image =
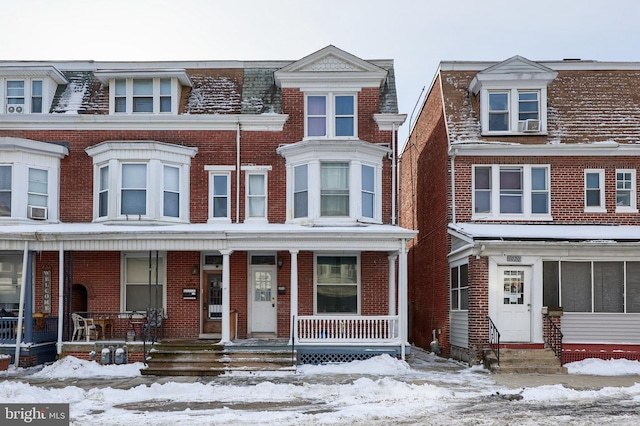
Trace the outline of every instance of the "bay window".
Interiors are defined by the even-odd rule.
[[[190,159],[197,151],[193,148],[150,141],[106,141],[85,150],[94,160],[94,219],[101,221],[148,221],[189,222],[189,181]]]

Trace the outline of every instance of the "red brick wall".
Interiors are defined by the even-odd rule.
[[[447,232],[447,223],[450,219],[449,210],[451,194],[447,190],[449,183],[449,160],[447,154],[447,140],[438,81],[434,83],[434,88],[429,95],[416,122],[402,154],[400,172],[400,225],[407,228],[420,230],[415,239],[409,243],[408,266],[410,342],[428,349],[433,338],[432,330],[437,329],[442,331],[438,336],[444,357],[449,355],[449,270],[447,256],[450,244]]]
[[[640,157],[583,157],[579,156],[569,157],[456,157],[456,191],[457,219],[461,222],[469,222],[473,211],[472,200],[472,166],[482,164],[508,164],[512,165],[527,164],[549,164],[551,168],[551,212],[554,223],[606,223],[626,225],[640,225],[640,215],[632,213],[615,213],[616,203],[616,178],[615,173],[616,169],[636,169],[640,163]],[[605,169],[605,200],[607,213],[584,213],[584,169]],[[636,177],[636,188],[640,183],[640,173]]]
[[[471,360],[475,357],[480,362],[482,355],[482,350],[486,345],[488,334],[488,304],[489,290],[488,281],[489,277],[488,264],[488,257],[480,257],[478,260],[474,255],[469,258],[469,285],[468,334],[468,345]]]

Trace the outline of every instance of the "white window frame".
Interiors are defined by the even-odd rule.
[[[605,173],[604,169],[584,169],[584,211],[594,213],[606,213],[607,211],[605,201]],[[587,192],[592,188],[588,188],[587,181],[587,175],[598,175],[599,191],[599,206],[587,206]]]
[[[0,194],[4,194],[4,198],[8,198],[8,204],[1,199],[0,200],[0,218],[8,218],[12,217],[13,212],[12,208],[13,186],[13,164],[0,164],[0,169],[6,168],[8,172],[8,185],[0,186]]]
[[[303,145],[295,146],[291,153],[283,153],[287,161],[287,223],[304,224],[335,225],[353,225],[359,222],[382,224],[382,186],[383,160],[389,152],[384,148],[373,144],[359,141],[308,141]],[[321,216],[321,164],[326,162],[343,163],[349,163],[349,216]],[[362,216],[362,165],[366,165],[374,168],[375,182],[374,211],[374,218]],[[307,216],[295,217],[295,168],[307,164]]]
[[[314,311],[314,315],[361,315],[362,305],[361,283],[362,277],[361,268],[362,266],[360,253],[314,253],[314,280],[313,299],[314,303],[313,307]],[[346,313],[318,312],[318,285],[322,286],[324,284],[330,285],[327,283],[318,283],[318,257],[354,257],[356,261],[355,273],[357,274],[356,284],[344,283],[331,283],[337,285],[356,286],[357,290],[357,312],[353,313]]]
[[[110,114],[142,115],[149,114],[176,115],[178,110],[178,91],[178,80],[174,77],[141,77],[132,78],[113,78],[109,80],[109,100],[110,98],[109,108]],[[143,80],[152,80],[152,94],[149,96],[139,96],[142,97],[152,97],[152,112],[134,112],[134,98],[139,97],[134,94],[134,80],[138,81]],[[116,112],[116,98],[125,98],[125,110]],[[162,98],[171,97],[170,103],[171,107],[171,111],[162,111]],[[170,79],[170,95],[163,91],[162,82]],[[121,93],[116,93],[117,82],[124,81],[124,95]]]
[[[468,311],[469,299],[469,266],[467,260],[455,262],[450,265],[450,283],[449,287],[450,301],[450,311]],[[467,279],[466,286],[463,286],[461,280],[461,268],[466,266],[467,270]],[[453,271],[455,270],[457,281],[456,287],[453,286],[454,280]],[[462,293],[463,289],[467,291],[466,299],[462,298]],[[466,300],[467,308],[462,309],[463,300]],[[454,294],[456,299],[456,307],[454,307]]]
[[[616,213],[638,213],[637,204],[636,176],[636,169],[616,169],[616,180],[615,178],[616,186]],[[619,206],[617,201],[618,193],[621,189],[619,186],[620,183],[618,179],[618,173],[626,174],[630,174],[629,188],[622,188],[622,190],[629,191],[630,205],[628,206],[621,205]]]
[[[27,196],[28,200],[28,206],[32,206],[43,207],[48,208],[49,202],[48,203],[49,197],[49,175],[48,170],[36,167],[29,167],[28,172],[28,176],[29,180]],[[44,183],[45,188],[45,192],[35,190],[31,185],[32,183],[38,184],[38,182],[34,182],[31,175],[34,171],[44,172],[46,179]],[[39,198],[44,198],[46,202],[42,203],[32,202],[33,201],[32,197]]]
[[[180,183],[181,179],[180,172],[180,167],[170,164],[163,164],[162,167],[163,171],[162,176],[163,180],[162,207],[162,217],[180,218],[180,199],[182,196],[180,189],[181,187]],[[176,216],[167,214],[167,210],[166,197],[167,194],[176,194],[178,198],[178,215]],[[175,170],[177,173],[177,188],[167,186],[172,182],[168,182],[168,176],[167,174],[168,170]]]
[[[242,166],[241,169],[245,174],[245,221],[257,221],[268,222],[268,172],[273,168],[270,166]],[[251,176],[257,176],[255,175],[264,176],[264,181],[263,194],[250,194],[250,182]],[[251,207],[252,199],[264,199],[264,214],[260,216],[251,216]]]
[[[208,223],[231,223],[231,174],[236,170],[234,166],[204,166],[209,175],[208,181],[209,183],[208,196]],[[219,217],[214,216],[215,212],[215,198],[222,198],[223,196],[214,193],[215,189],[214,183],[215,177],[219,177],[222,176],[226,178],[226,193],[223,198],[226,198],[226,214],[224,217],[218,216]]]
[[[127,260],[132,258],[135,259],[142,259],[147,262],[149,258],[149,252],[123,252],[121,255],[121,297],[120,303],[121,305],[120,312],[133,312],[127,309],[127,288],[130,285],[147,286],[149,281],[142,283],[130,283],[127,274]],[[161,307],[166,313],[167,295],[167,259],[166,252],[159,252],[158,257],[162,260],[162,265],[160,269],[160,275],[163,281],[159,280],[159,285],[162,285],[161,303]],[[155,277],[152,276],[152,287],[155,286]],[[152,252],[152,261],[155,261],[155,252]],[[146,275],[148,278],[148,265],[146,268],[147,273]],[[141,314],[145,313],[138,310]]]
[[[10,167],[11,179],[11,216],[0,216],[0,224],[7,223],[14,224],[18,223],[31,224],[35,222],[55,223],[59,221],[60,173],[60,159],[67,155],[67,150],[57,145],[25,139],[18,139],[19,142],[15,142],[10,138],[3,138],[6,140],[0,142],[0,165]],[[46,219],[29,219],[28,215],[29,183],[29,169],[36,169],[46,171],[47,175],[46,193],[47,197],[47,206]],[[6,143],[10,149],[1,146]]]
[[[551,196],[550,165],[546,164],[501,164],[497,165],[485,164],[478,164],[472,166],[472,180],[471,184],[472,192],[472,220],[524,220],[549,221],[553,220],[551,213]],[[500,187],[500,170],[509,168],[517,168],[522,170],[522,213],[500,213],[501,208],[500,201],[501,192]],[[484,190],[490,192],[490,212],[475,213],[476,199],[476,193],[475,172],[476,168],[490,168],[490,189]],[[532,169],[546,169],[546,179],[547,191],[536,190],[532,190]],[[548,213],[532,213],[532,194],[548,193],[547,199]]]
[[[309,215],[309,165],[305,163],[292,167],[293,174],[292,183],[292,189],[293,191],[291,209],[294,219],[307,218]],[[305,206],[304,204],[304,211],[297,211],[298,203],[297,205],[298,196],[302,195],[303,193],[307,201]],[[300,180],[305,186],[298,186],[299,181],[298,176],[302,176]],[[304,176],[297,174],[301,173],[304,167]]]
[[[547,131],[547,90],[546,85],[530,85],[525,82],[517,82],[496,82],[490,86],[484,85],[480,92],[481,126],[482,134],[487,136],[494,135],[544,135]],[[492,93],[508,93],[508,129],[504,130],[490,130],[489,125],[489,95]],[[520,94],[529,93],[534,93],[538,93],[538,109],[539,131],[525,131],[525,121],[519,119],[520,113]]]
[[[40,114],[48,112],[48,108],[53,96],[49,93],[50,87],[46,79],[40,77],[36,78],[17,77],[0,78],[0,98],[2,103],[2,107],[0,114],[4,114],[13,115],[8,112],[9,103],[9,99],[21,99],[22,101],[11,105],[22,105],[22,112],[17,115],[24,114]],[[21,96],[10,96],[8,92],[8,82],[21,81],[23,85]],[[34,94],[34,82],[41,82],[41,87],[40,94]],[[41,107],[41,111],[34,111],[35,99],[40,99]]]
[[[329,138],[336,139],[357,139],[358,135],[358,102],[357,93],[353,92],[309,92],[305,93],[304,106],[305,115],[304,119],[305,139]],[[313,96],[324,97],[326,110],[324,115],[320,116],[325,118],[325,135],[313,136],[309,136],[309,127],[308,122],[310,117],[309,113],[308,102],[309,97],[315,97]],[[345,116],[338,116],[336,109],[336,97],[348,96],[353,98],[353,116],[349,115]],[[340,136],[336,136],[336,120],[341,117],[353,117],[353,135]]]
[[[105,218],[109,216],[109,204],[110,182],[110,174],[109,164],[107,163],[97,168],[98,180],[97,206],[96,215],[98,217],[105,217]]]
[[[86,149],[87,153],[93,158],[94,169],[93,198],[93,217],[95,222],[156,222],[189,223],[190,194],[189,189],[190,175],[190,161],[197,151],[193,148],[150,141],[107,141]],[[146,212],[142,214],[131,214],[127,215],[121,213],[122,200],[122,166],[128,164],[146,164]],[[164,216],[164,165],[177,168],[179,172],[179,217]],[[107,216],[100,216],[100,196],[102,185],[100,181],[101,171],[104,167],[108,167]]]

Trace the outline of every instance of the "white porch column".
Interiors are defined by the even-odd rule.
[[[399,335],[401,346],[401,359],[405,361],[406,352],[405,347],[407,343],[407,329],[408,325],[407,318],[407,302],[408,298],[407,275],[407,259],[406,240],[402,238],[398,266],[399,270],[398,279],[398,295]]]
[[[59,287],[58,289],[59,293],[58,306],[58,327],[57,350],[58,355],[62,354],[63,343],[64,323],[66,319],[64,313],[64,276],[65,272],[64,263],[64,245],[63,241],[60,241],[59,254],[59,276],[58,283]],[[69,339],[70,341],[72,336],[70,336]]]
[[[222,272],[222,299],[221,338],[220,343],[230,343],[230,256],[233,251],[231,250],[219,250],[223,257]]]
[[[397,252],[392,252],[394,253],[388,255],[388,293],[388,315],[392,316],[396,314],[396,266],[395,262],[398,257]]]
[[[297,257],[299,250],[290,250],[291,263],[290,282],[290,313],[291,317],[290,324],[290,331],[291,329],[289,345],[293,345],[293,341],[291,336],[295,336],[297,332],[296,325],[296,319],[298,312],[298,264]]]

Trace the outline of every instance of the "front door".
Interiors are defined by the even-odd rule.
[[[206,334],[215,333],[221,333],[222,303],[222,271],[207,271],[205,274],[205,284],[203,288],[203,295],[202,299],[203,305],[203,317],[202,332]]]
[[[514,266],[498,267],[499,281],[499,290],[501,293],[499,319],[498,329],[501,335],[501,341],[508,342],[530,342],[531,336],[531,307],[530,300],[531,268],[527,267]]]
[[[263,265],[265,266],[250,266],[250,272],[251,280],[250,284],[251,288],[250,296],[251,304],[251,333],[276,333],[277,317],[276,297],[275,286],[276,270],[275,266]]]

